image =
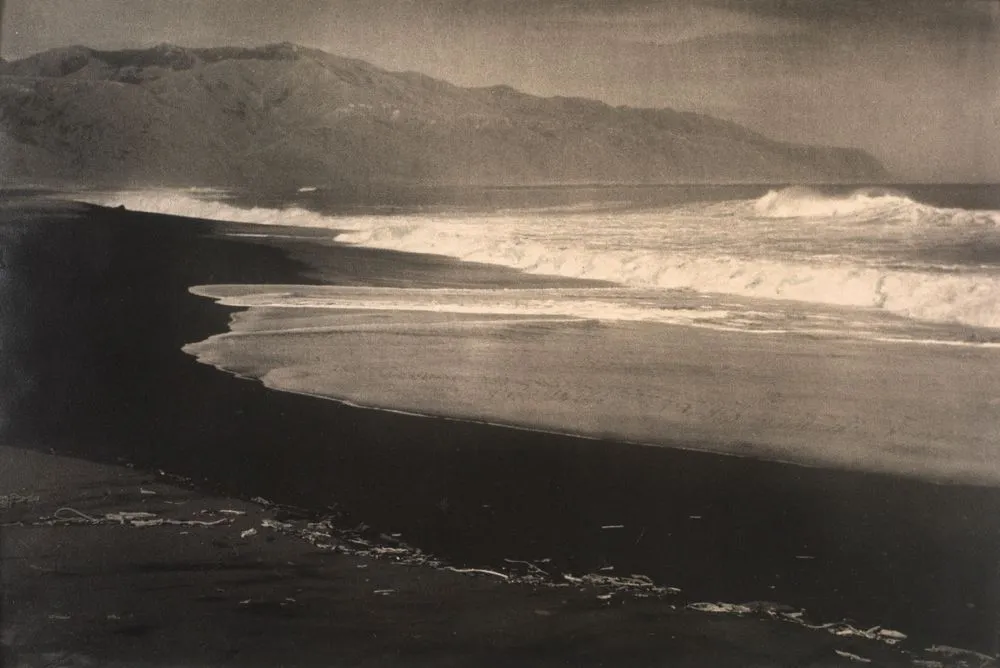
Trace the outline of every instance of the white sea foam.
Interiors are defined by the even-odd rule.
[[[309,313],[291,316],[274,332],[289,333],[358,331],[355,323],[344,324],[342,315],[332,314],[345,311],[419,312],[468,316],[481,315],[482,319],[465,318],[438,322],[435,327],[447,326],[460,329],[497,327],[505,323],[522,325],[530,321],[546,323],[588,320],[682,325],[720,331],[749,332],[760,335],[793,333],[879,342],[982,347],[1000,347],[1000,339],[974,338],[967,329],[930,325],[920,326],[872,311],[831,308],[804,308],[789,312],[781,303],[744,300],[722,303],[710,296],[628,288],[475,289],[240,284],[193,286],[190,291],[229,306],[252,309],[303,309]],[[336,326],[316,325],[317,312],[328,310],[337,321]],[[383,331],[387,326],[380,322],[363,326],[366,331]],[[412,322],[390,328],[413,328]],[[309,326],[297,324],[311,318]]]
[[[235,285],[231,286],[193,286],[191,293],[217,299],[225,305],[241,307],[266,307],[380,311],[412,311],[515,316],[519,322],[528,317],[587,319],[662,323],[667,324],[709,324],[730,319],[731,311],[712,308],[708,304],[656,302],[651,295],[639,295],[622,290],[538,289],[534,290],[486,289],[414,289],[329,286]],[[492,326],[498,320],[490,320]]]
[[[802,187],[790,187],[784,189],[771,191],[754,202],[754,209],[761,216],[781,218],[806,217],[813,218],[865,214],[883,214],[912,210],[920,205],[903,194],[884,189],[861,189],[845,195],[827,195],[813,189]]]
[[[504,265],[532,273],[605,280],[632,287],[676,290],[876,309],[916,320],[1000,328],[1000,267],[934,261],[934,250],[953,246],[1000,243],[1000,212],[937,208],[919,203],[898,192],[869,189],[836,196],[798,187],[773,191],[756,200],[703,203],[653,211],[507,212],[500,214],[433,214],[330,216],[300,208],[243,208],[208,200],[201,193],[135,192],[91,197],[95,203],[122,204],[131,209],[260,224],[276,224],[336,230],[338,241],[371,247],[443,255],[464,260]]]

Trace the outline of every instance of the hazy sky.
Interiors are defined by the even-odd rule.
[[[945,181],[1000,180],[1000,1],[888,0],[619,0],[81,0],[6,0],[1,54],[9,59],[56,46],[79,44],[105,48],[144,46],[164,42],[193,46],[291,41],[368,60],[387,69],[416,70],[463,85],[508,84],[534,94],[586,96],[632,106],[663,106],[704,112],[736,121],[779,139],[862,147],[871,151],[902,179]]]

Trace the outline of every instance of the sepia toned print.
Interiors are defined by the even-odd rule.
[[[581,1],[273,2],[246,0],[111,1],[11,0],[0,6],[0,532],[2,664],[16,666],[491,666],[994,666],[999,645],[1000,365],[1000,6],[992,2]]]

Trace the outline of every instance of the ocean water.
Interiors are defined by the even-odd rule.
[[[357,286],[194,286],[194,293],[247,309],[234,318],[230,331],[185,348],[203,362],[259,379],[272,388],[327,397],[366,406],[656,445],[690,448],[811,465],[888,472],[937,481],[1000,485],[1000,365],[1000,213],[994,188],[741,188],[606,188],[487,191],[461,197],[429,196],[410,204],[346,206],[318,189],[250,201],[247,194],[206,191],[91,194],[91,200],[141,210],[328,231],[329,242],[444,256],[567,278],[565,286],[541,289],[451,288],[415,283],[389,288]],[[232,234],[250,241],[269,234],[260,227]],[[278,235],[293,242],[295,234],[283,226]],[[581,286],[568,279],[604,281]]]
[[[532,273],[601,280],[626,289],[595,291],[588,297],[555,295],[545,312],[613,320],[643,320],[752,331],[810,332],[856,338],[898,337],[908,340],[989,343],[1000,326],[1000,210],[961,208],[952,201],[963,194],[975,204],[990,203],[994,188],[916,188],[917,196],[900,189],[866,188],[838,192],[799,187],[771,189],[758,196],[730,199],[726,196],[756,194],[749,186],[690,189],[586,189],[562,191],[514,191],[518,197],[439,205],[348,206],[311,191],[253,199],[245,195],[209,191],[116,193],[91,198],[100,203],[122,203],[132,209],[246,222],[330,229],[338,242],[402,251],[438,254],[466,261],[499,264]],[[482,293],[452,294],[450,304],[429,305],[427,293],[403,292],[379,296],[380,308],[449,308],[517,312],[516,301]],[[703,315],[667,313],[679,300],[685,300]],[[953,204],[939,207],[916,199],[923,190]],[[522,307],[534,314],[538,305]]]

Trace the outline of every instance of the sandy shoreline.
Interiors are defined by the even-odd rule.
[[[592,572],[613,558],[620,572],[647,572],[652,559],[664,565],[656,580],[697,592],[700,600],[786,599],[788,591],[815,596],[810,617],[824,621],[841,618],[844,604],[861,619],[910,632],[915,650],[939,641],[989,650],[994,627],[996,535],[985,530],[1000,505],[993,490],[928,486],[889,477],[825,472],[664,449],[614,448],[613,444],[360,410],[263,388],[197,363],[180,346],[225,330],[229,310],[187,293],[189,285],[209,283],[383,283],[406,280],[521,284],[518,272],[449,263],[434,258],[339,247],[333,254],[324,241],[301,239],[266,244],[223,236],[241,226],[88,209],[84,221],[6,213],[1,227],[8,271],[0,298],[17,316],[0,320],[5,348],[2,442],[107,463],[125,459],[141,471],[164,470],[194,478],[197,503],[237,503],[229,498],[260,496],[324,512],[332,504],[347,527],[363,521],[464,566],[489,568],[505,558],[557,558],[559,572]],[[270,617],[254,627],[246,610],[201,619],[235,637],[242,661],[196,643],[202,635],[178,622],[165,625],[163,648],[187,648],[186,665],[246,665],[247,655],[260,656],[262,665],[358,664],[447,665],[661,665],[835,665],[852,663],[832,646],[892,665],[912,660],[879,643],[809,631],[785,622],[699,613],[678,615],[647,600],[617,609],[590,591],[573,598],[574,616],[536,614],[538,590],[482,578],[393,565],[391,589],[417,588],[413,600],[378,593],[359,582],[316,620],[281,626],[287,652],[302,657],[298,664],[259,648],[274,628]],[[72,544],[86,564],[99,562],[110,531],[126,543],[162,532],[162,544],[173,543],[183,525],[136,529],[101,525],[47,527],[52,534],[33,545]],[[166,559],[175,584],[237,571],[207,567],[234,552],[228,528],[222,547],[209,544],[194,548],[195,562]],[[81,492],[123,471],[104,469],[59,482],[48,503],[79,507]],[[12,572],[21,605],[37,591],[58,600],[64,584],[31,569]],[[11,478],[22,483],[86,463],[30,464],[10,449]],[[124,551],[102,580],[110,600],[131,599],[124,574],[136,560]],[[151,647],[126,633],[106,639],[107,662],[150,658],[126,653]],[[118,512],[153,502],[128,482],[125,506],[91,498],[95,513]],[[188,619],[191,599],[161,605],[147,595],[148,614]],[[42,528],[4,527],[4,546],[24,550],[23,533]],[[927,629],[896,623],[911,609],[926,610]],[[872,595],[868,611],[848,595],[826,593],[850,587]],[[829,561],[794,561],[804,542]],[[67,652],[96,626],[63,635]],[[325,637],[331,614],[344,626],[335,643]],[[769,590],[767,577],[775,571],[791,581]],[[44,640],[52,629],[46,613],[34,638]],[[612,536],[600,526],[624,521],[630,526]],[[404,630],[416,625],[436,628],[417,639]],[[24,484],[0,492],[43,496]],[[359,609],[371,625],[353,629]],[[645,553],[627,552],[637,539]],[[250,540],[235,553],[253,553]],[[342,573],[361,571],[353,561]]]

